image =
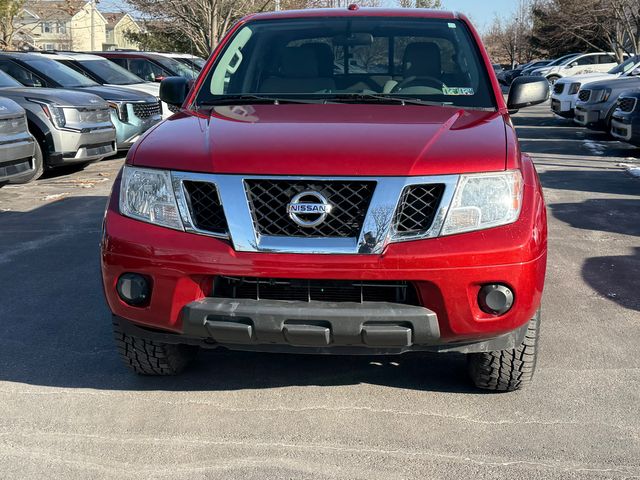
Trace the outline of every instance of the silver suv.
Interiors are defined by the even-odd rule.
[[[100,85],[84,75],[67,66],[38,54],[7,52],[1,52],[0,57],[0,69],[26,86],[46,87],[85,92],[97,95],[108,102],[111,109],[111,120],[116,128],[118,150],[127,150],[144,132],[157,123],[162,120],[162,111],[159,99],[152,95],[117,87]]]
[[[116,153],[116,132],[110,118],[110,109],[106,101],[95,95],[87,93],[57,89],[23,87],[17,81],[0,71],[0,96],[6,97],[18,103],[26,112],[29,131],[36,139],[33,170],[28,174],[11,181],[25,183],[39,177],[44,169],[69,164],[82,166]]]
[[[34,169],[33,157],[35,149],[35,141],[28,129],[25,110],[12,100],[0,97],[0,187],[8,181],[17,180],[26,176],[31,176]]]

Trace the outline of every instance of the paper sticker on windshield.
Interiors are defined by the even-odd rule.
[[[448,27],[454,29],[456,28],[456,24],[454,23],[448,23]]]
[[[443,87],[442,91],[444,95],[461,96],[471,96],[475,94],[475,90],[473,88],[463,87]]]

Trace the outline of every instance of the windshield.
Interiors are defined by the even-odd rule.
[[[617,74],[626,73],[632,70],[636,64],[640,62],[640,55],[635,55],[608,71],[609,74]]]
[[[117,85],[128,85],[140,83],[144,83],[144,80],[125,69],[106,59],[101,60],[95,59],[97,60],[81,60],[77,62],[82,68],[89,72],[97,78],[103,83]]]
[[[196,103],[215,103],[227,96],[250,95],[267,97],[317,99],[344,101],[351,95],[354,101],[384,101],[404,98],[472,108],[495,108],[495,100],[481,55],[465,24],[457,20],[401,18],[349,18],[321,18],[267,20],[251,22],[239,30],[220,53],[197,95]]]
[[[7,74],[3,71],[0,71],[0,88],[11,87],[23,87],[23,85],[19,82]]]
[[[194,79],[198,74],[193,67],[187,64],[181,62],[173,58],[167,57],[163,57],[157,56],[152,59],[163,67],[171,71],[176,75],[184,77],[190,79]]]
[[[72,88],[99,85],[84,75],[56,61],[48,59],[32,58],[22,60],[38,73],[56,83],[61,87],[66,88]]]
[[[559,58],[547,65],[548,66],[564,65],[568,63],[574,58],[580,55],[578,54],[570,54]]]

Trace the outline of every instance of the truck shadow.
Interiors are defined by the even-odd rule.
[[[411,354],[389,357],[284,355],[220,351],[203,351],[192,369],[181,376],[172,378],[139,377],[128,371],[119,359],[112,338],[110,314],[103,299],[100,276],[98,247],[100,228],[106,197],[72,197],[26,212],[0,212],[0,219],[0,351],[0,380],[37,385],[71,388],[89,388],[107,390],[218,390],[261,389],[310,385],[329,386],[368,383],[398,388],[451,392],[476,392],[466,380],[466,361],[461,354]]]

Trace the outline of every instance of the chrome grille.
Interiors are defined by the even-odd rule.
[[[185,195],[194,225],[199,229],[205,231],[218,234],[225,234],[227,231],[227,222],[217,190],[214,184],[208,182],[188,181],[184,181]]]
[[[555,83],[553,89],[555,94],[562,94],[564,90],[565,86],[565,84],[563,83],[557,83],[559,82]]]
[[[375,182],[345,181],[320,181],[308,180],[300,181],[278,180],[246,180],[245,185],[256,232],[262,235],[298,237],[336,237],[349,238],[358,237],[375,187]],[[322,194],[334,208],[322,223],[314,227],[301,227],[290,218],[287,212],[287,206],[294,196],[305,191],[314,191]]]
[[[405,188],[402,195],[394,220],[394,227],[396,232],[401,235],[407,235],[419,233],[429,230],[433,221],[442,197],[444,190],[444,184],[424,184],[422,185],[412,185]]]
[[[591,90],[580,90],[578,94],[578,99],[583,102],[585,102],[589,101],[591,94]]]
[[[620,97],[618,104],[618,108],[623,112],[630,112],[634,111],[636,105],[637,99],[632,97],[622,97],[621,99]]]
[[[146,103],[133,103],[132,106],[134,114],[139,118],[144,119],[151,117],[155,115],[159,115],[162,113],[161,106],[160,102],[150,102]]]

